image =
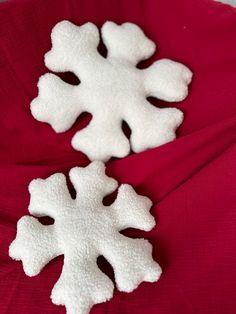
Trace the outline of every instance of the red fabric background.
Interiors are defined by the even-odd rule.
[[[89,121],[85,114],[68,132],[57,135],[48,125],[37,122],[30,114],[29,103],[37,94],[37,81],[39,76],[47,71],[42,62],[44,53],[50,49],[50,32],[55,23],[66,18],[79,25],[90,20],[100,26],[108,19],[120,23],[127,21],[138,23],[150,38],[158,44],[158,52],[144,66],[161,57],[168,57],[186,64],[194,73],[189,96],[184,102],[173,104],[185,112],[185,120],[178,132],[178,138],[175,142],[119,160],[113,160],[108,163],[108,173],[123,183],[131,183],[139,193],[149,196],[155,202],[152,211],[157,220],[157,227],[148,234],[138,231],[129,231],[132,236],[146,236],[154,246],[153,256],[163,267],[163,275],[158,283],[143,283],[133,293],[127,294],[115,291],[114,298],[109,302],[94,306],[91,314],[188,314],[192,313],[211,314],[236,314],[235,284],[236,280],[236,191],[235,185],[236,165],[236,149],[234,145],[236,130],[236,9],[208,0],[195,1],[191,0],[154,1],[116,0],[70,0],[20,0],[0,4],[0,100],[1,106],[0,127],[0,175],[1,179],[0,196],[0,314],[65,313],[65,309],[51,304],[50,292],[60,273],[63,261],[62,257],[52,261],[37,277],[29,278],[23,272],[21,263],[13,261],[8,257],[8,248],[15,235],[16,220],[27,213],[29,198],[27,187],[31,179],[38,177],[44,178],[57,171],[67,172],[73,165],[87,165],[88,161],[82,153],[73,151],[69,141],[75,132]],[[170,106],[164,102],[153,101],[160,106]],[[102,262],[102,267],[110,268]]]

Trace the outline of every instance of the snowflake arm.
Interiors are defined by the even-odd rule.
[[[149,282],[154,282],[158,280],[162,272],[160,267],[157,263],[153,261],[152,256],[152,247],[150,243],[146,240],[142,239],[134,239],[128,238],[120,234],[116,237],[107,242],[107,245],[104,244],[103,253],[104,257],[110,262],[113,267],[117,286],[120,291],[128,292],[132,292],[140,283],[144,281]]]
[[[128,140],[124,134],[121,127],[121,123],[120,119],[108,119],[109,114],[103,112],[98,118],[97,114],[92,120],[89,125],[85,128],[76,133],[72,139],[72,145],[74,149],[83,151],[87,155],[90,160],[101,160],[106,161],[110,159],[110,156],[114,156],[121,157],[128,155],[130,150],[130,145]],[[107,147],[104,151],[104,144]],[[113,136],[115,132],[116,136]]]
[[[128,109],[127,107],[124,116],[125,121],[130,125],[131,131],[130,143],[133,151],[137,153],[153,147],[162,145],[171,141],[175,139],[176,137],[175,131],[180,124],[183,120],[183,113],[179,110],[175,108],[157,108],[150,104],[145,100],[144,102],[136,103],[130,103]]]
[[[102,203],[103,198],[107,195],[112,193],[116,189],[118,185],[117,181],[105,175],[105,165],[101,162],[94,162],[90,164],[85,168],[77,167],[72,168],[69,173],[70,179],[77,193],[76,201],[80,203],[83,202],[89,202],[96,200],[96,203]],[[90,196],[93,195],[93,197]]]
[[[185,99],[188,93],[188,86],[191,81],[192,77],[192,73],[187,67],[180,63],[167,59],[162,59],[155,62],[148,68],[142,71],[144,76],[143,82],[144,81],[145,88],[147,97],[152,96],[156,98],[171,102],[176,102]]]
[[[54,304],[66,306],[67,314],[87,314],[90,310],[93,304],[102,303],[112,298],[114,286],[112,282],[97,266],[96,260],[98,256],[95,256],[92,260],[90,255],[86,259],[86,254],[84,258],[78,259],[76,256],[74,260],[65,258],[62,272],[60,277],[53,289],[51,294],[51,298]]]
[[[49,123],[56,132],[63,132],[69,129],[74,123],[77,118],[83,111],[82,106],[77,100],[79,97],[80,89],[64,82],[54,74],[49,74],[49,73],[42,76],[39,81],[38,84],[39,93],[37,98],[34,99],[31,104],[31,110],[32,114],[36,119],[40,121]]]
[[[60,72],[70,71],[75,73],[79,77],[83,80],[83,75],[87,75],[88,71],[88,67],[92,66],[94,58],[97,59],[101,58],[97,51],[97,47],[99,43],[99,33],[97,27],[92,23],[87,23],[81,26],[77,26],[68,21],[62,21],[55,26],[52,31],[51,37],[52,41],[52,49],[46,53],[45,58],[45,63],[47,67],[53,71]]]
[[[119,59],[132,64],[135,65],[142,60],[149,58],[154,52],[156,47],[154,42],[147,38],[141,29],[136,25],[132,23],[125,23],[121,25],[121,26],[109,21],[103,25],[102,30],[102,37],[105,44],[108,50],[108,59]]]
[[[9,249],[9,253],[10,257],[16,260],[22,260],[24,272],[29,276],[33,276],[37,275],[48,262],[61,254],[57,241],[53,225],[46,226],[39,223],[37,219],[29,216],[25,216],[19,220],[17,226],[17,235],[15,240],[11,244]]]
[[[131,186],[127,184],[122,184],[118,191],[118,195],[116,200],[111,206],[115,216],[115,220],[117,223],[119,229],[123,230],[127,228],[134,228],[149,231],[154,227],[155,223],[154,217],[149,213],[150,207],[153,205],[149,198],[137,194]]]
[[[29,207],[29,212],[34,215],[39,217],[44,216],[49,216],[55,219],[59,213],[60,215],[64,208],[67,208],[73,205],[73,200],[72,200],[66,184],[66,180],[65,176],[61,173],[57,173],[44,180],[42,179],[36,179],[31,182],[29,186],[29,190],[31,197]]]

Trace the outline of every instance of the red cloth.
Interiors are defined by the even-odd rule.
[[[178,132],[178,139],[166,145],[119,160],[113,160],[108,163],[108,173],[123,183],[131,183],[139,193],[149,196],[155,202],[152,211],[157,220],[157,227],[148,234],[136,230],[127,232],[133,236],[147,236],[154,247],[153,256],[163,267],[163,275],[158,283],[142,283],[133,293],[127,294],[116,291],[111,301],[93,307],[91,314],[189,314],[193,313],[210,314],[236,314],[235,284],[236,280],[236,190],[235,186],[236,164],[236,149],[234,145],[236,132],[236,9],[208,0],[137,1],[133,0],[93,0],[46,0],[16,0],[0,4],[0,100],[1,104],[0,155],[0,309],[0,314],[65,313],[65,309],[51,304],[50,292],[60,273],[63,261],[62,257],[52,261],[37,277],[29,278],[23,272],[21,263],[13,261],[8,257],[8,247],[15,236],[17,219],[26,214],[29,201],[28,185],[32,178],[46,177],[57,171],[67,172],[73,165],[87,165],[88,159],[81,153],[73,150],[69,142],[76,130],[87,124],[88,116],[83,116],[68,133],[56,134],[49,125],[38,122],[30,115],[29,103],[37,94],[37,83],[39,76],[46,72],[43,62],[43,56],[50,48],[50,31],[59,20],[68,19],[77,24],[91,21],[100,26],[108,19],[120,23],[127,21],[139,24],[145,32],[158,46],[158,53],[142,65],[149,65],[152,61],[162,57],[172,58],[187,65],[194,73],[189,96],[184,102],[173,104],[185,112],[185,120]],[[170,106],[165,102],[153,101],[162,106]],[[102,267],[107,270],[108,266],[102,262]]]

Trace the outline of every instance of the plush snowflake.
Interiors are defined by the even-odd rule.
[[[76,133],[72,140],[72,146],[77,150],[81,150],[92,160],[107,160],[112,156],[123,157],[129,154],[130,146],[134,152],[138,152],[161,145],[174,139],[176,128],[182,123],[183,115],[181,111],[175,108],[168,108],[162,109],[155,107],[148,102],[146,98],[151,96],[168,101],[181,101],[187,96],[188,88],[192,75],[191,71],[185,65],[166,59],[162,59],[156,62],[146,69],[142,70],[135,68],[138,62],[151,56],[155,50],[155,44],[145,36],[143,32],[137,25],[130,23],[118,25],[112,22],[106,22],[101,29],[101,35],[108,51],[106,59],[97,52],[99,41],[99,33],[97,27],[90,22],[78,27],[67,21],[62,21],[55,26],[52,32],[52,49],[45,56],[46,66],[53,71],[61,72],[68,71],[74,72],[81,80],[81,84],[74,86],[64,82],[54,74],[46,74],[41,77],[38,84],[40,94],[31,102],[31,110],[33,115],[37,120],[49,123],[56,132],[64,132],[71,127],[82,112],[88,112],[92,114],[93,118],[90,124],[82,130]],[[122,130],[122,121],[126,121],[132,131],[130,139],[130,144]]]
[[[117,181],[106,176],[104,163],[97,161],[84,168],[76,167],[70,170],[70,179],[77,193],[76,199],[72,199],[67,188],[65,175],[59,173],[55,174],[44,180],[40,179],[34,180],[28,185],[31,196],[29,212],[36,216],[49,216],[55,219],[55,223],[51,225],[42,225],[35,217],[25,216],[20,219],[17,225],[17,236],[10,246],[9,253],[13,259],[22,260],[25,273],[30,276],[36,276],[45,265],[58,255],[64,254],[64,263],[61,276],[53,288],[51,296],[53,303],[66,306],[68,314],[86,314],[94,304],[103,302],[111,298],[113,294],[113,282],[97,267],[97,258],[101,255],[105,257],[113,267],[117,286],[120,291],[131,292],[143,281],[152,282],[157,281],[161,273],[160,267],[152,258],[152,245],[145,239],[131,239],[118,232],[129,227],[141,229],[147,231],[152,229],[155,224],[154,218],[149,212],[151,201],[146,197],[137,195],[131,186],[125,184],[120,186],[117,198],[111,206],[104,206],[102,201],[105,195],[109,194],[117,188]]]

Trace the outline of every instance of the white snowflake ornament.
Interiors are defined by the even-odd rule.
[[[76,86],[66,83],[54,74],[46,74],[41,77],[38,84],[39,92],[38,97],[31,102],[31,110],[33,115],[37,120],[49,123],[56,132],[64,132],[70,128],[82,112],[88,112],[92,114],[93,118],[89,125],[75,134],[72,140],[72,146],[77,150],[81,150],[92,160],[98,160],[107,161],[111,156],[123,157],[129,154],[131,145],[133,152],[138,152],[161,145],[175,139],[175,130],[181,123],[183,119],[183,113],[175,108],[168,108],[160,109],[150,104],[146,98],[152,96],[164,100],[174,102],[183,100],[187,96],[188,88],[192,75],[191,71],[183,64],[166,59],[162,59],[153,63],[149,68],[141,70],[136,67],[137,63],[150,57],[155,52],[155,44],[145,36],[143,32],[137,25],[130,23],[119,25],[112,22],[106,22],[101,29],[101,36],[108,52],[106,58],[100,55],[97,49],[99,42],[99,32],[96,26],[90,22],[80,26],[76,26],[68,21],[62,21],[56,25],[52,31],[52,49],[45,56],[45,64],[50,70],[58,72],[71,71],[80,79],[81,83]],[[131,130],[130,144],[122,129],[122,121],[126,121]]]
[[[29,212],[36,216],[50,216],[56,221],[51,225],[42,225],[35,217],[25,216],[18,221],[16,238],[9,247],[9,255],[16,260],[22,260],[25,273],[29,276],[36,276],[48,262],[57,256],[64,254],[64,263],[61,275],[54,287],[51,296],[53,303],[59,305],[65,305],[68,314],[87,314],[93,305],[107,300],[112,297],[114,287],[112,281],[97,267],[97,258],[102,254],[113,267],[117,287],[120,291],[131,292],[143,281],[154,282],[159,279],[161,272],[160,266],[152,259],[152,246],[147,240],[129,238],[118,232],[129,227],[149,231],[154,227],[155,223],[153,216],[149,213],[151,202],[148,198],[137,194],[130,185],[124,184],[119,187],[117,199],[109,206],[104,206],[102,201],[105,195],[109,194],[117,188],[117,181],[105,175],[105,165],[97,160],[85,168],[77,167],[71,169],[69,175],[77,194],[76,198],[72,199],[67,188],[65,175],[59,173],[55,174],[44,180],[40,179],[33,180],[29,186],[31,197],[29,208]]]

